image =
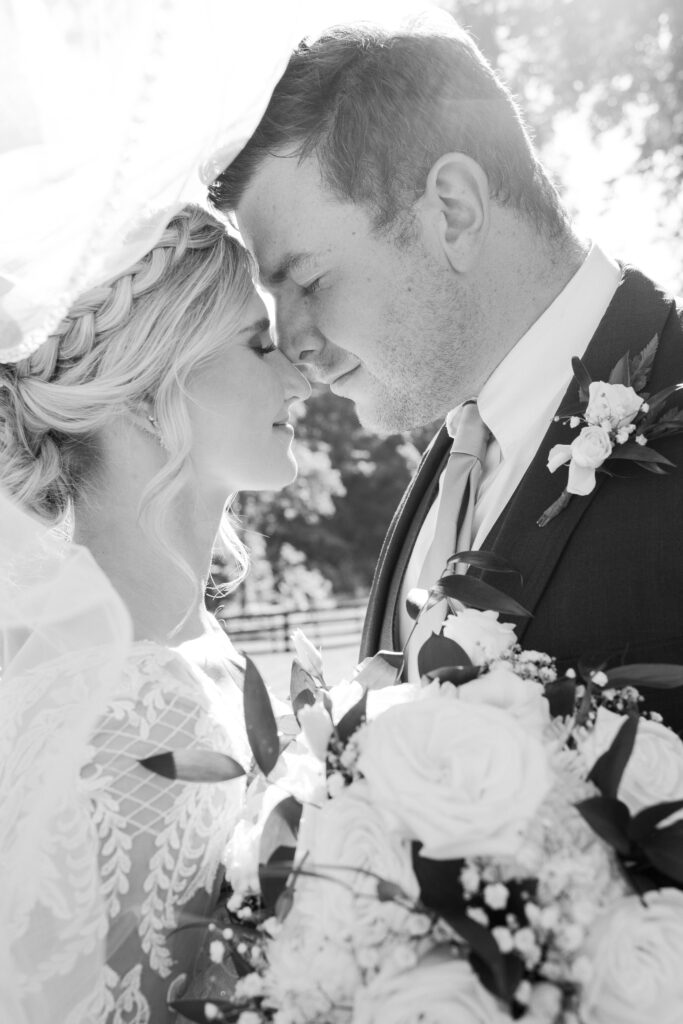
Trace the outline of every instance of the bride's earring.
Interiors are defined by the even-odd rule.
[[[149,414],[148,413],[147,418],[151,426],[151,432],[155,437],[158,444],[166,451],[170,450],[165,442],[156,419],[153,415]]]

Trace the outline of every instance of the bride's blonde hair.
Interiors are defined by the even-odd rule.
[[[141,503],[141,522],[150,535],[173,555],[165,537],[173,500],[185,485],[192,431],[185,405],[186,384],[191,371],[212,354],[206,339],[214,335],[217,345],[224,342],[253,293],[252,268],[249,255],[215,218],[199,207],[187,206],[170,221],[157,245],[136,263],[112,280],[81,295],[49,339],[30,357],[14,365],[0,365],[0,479],[4,487],[25,507],[50,524],[60,523],[84,489],[97,460],[94,433],[126,409],[138,413],[142,404],[152,402],[154,419],[169,455],[164,466],[148,484]],[[246,562],[244,550],[226,517],[220,536],[242,570]]]

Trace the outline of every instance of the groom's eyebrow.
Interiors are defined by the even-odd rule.
[[[280,284],[285,281],[292,271],[298,269],[304,264],[314,259],[314,254],[307,252],[287,253],[277,266],[272,272],[260,275],[260,278],[265,287],[270,287]]]

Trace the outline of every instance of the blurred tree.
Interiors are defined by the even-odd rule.
[[[639,0],[634,4],[616,0],[446,0],[443,4],[475,37],[482,50],[519,97],[540,147],[552,137],[554,115],[582,108],[595,137],[615,127],[626,127],[636,144],[638,156],[632,172],[653,176],[662,185],[666,203],[676,202],[679,216],[667,218],[667,230],[682,238],[680,196],[683,177],[683,2],[679,0]]]

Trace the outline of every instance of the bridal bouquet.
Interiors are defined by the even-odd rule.
[[[654,715],[643,711],[635,684],[680,685],[682,670],[673,666],[630,666],[608,671],[585,665],[560,677],[550,656],[518,647],[513,627],[499,620],[499,613],[524,614],[519,605],[477,579],[448,573],[430,591],[411,594],[410,607],[414,619],[437,601],[448,602],[444,628],[421,649],[419,685],[398,684],[403,655],[384,651],[360,666],[350,680],[328,687],[318,652],[300,636],[292,678],[292,710],[302,730],[295,739],[280,736],[262,681],[250,664],[245,692],[247,728],[259,772],[251,784],[251,799],[232,842],[227,871],[234,891],[228,905],[235,922],[249,918],[257,925],[250,933],[227,926],[214,942],[216,957],[227,957],[239,978],[230,999],[174,1003],[190,1019],[288,1024],[495,1024],[519,1019],[528,1024],[681,1024],[683,1001],[683,742]],[[453,560],[483,565],[490,556],[467,552]]]

